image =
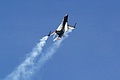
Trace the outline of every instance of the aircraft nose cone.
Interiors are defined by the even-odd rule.
[[[68,17],[68,14],[66,14],[66,17]]]
[[[68,14],[66,14],[64,18],[65,19],[67,19],[68,18]]]

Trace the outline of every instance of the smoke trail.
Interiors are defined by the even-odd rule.
[[[56,52],[60,45],[62,41],[58,41],[54,42],[54,43],[50,48],[49,47],[46,53],[43,53],[41,57],[38,62],[38,66],[37,67],[41,68],[47,60],[51,58],[54,53]]]
[[[34,71],[35,66],[35,62],[34,61],[39,54],[41,53],[42,49],[42,48],[45,44],[47,39],[48,39],[48,36],[46,36],[41,39],[40,40],[40,41],[30,54],[25,60],[25,61],[18,66],[17,69],[16,69],[3,80],[28,80],[32,75]]]
[[[37,56],[39,56],[40,52],[41,54],[42,48],[45,44],[47,39],[48,39],[48,36],[46,36],[41,39],[40,40],[40,41],[30,54],[25,60],[25,61],[18,66],[12,73],[7,76],[4,80],[29,80],[33,74],[35,70],[37,70],[41,68],[42,66],[43,65],[44,65],[47,60],[49,60],[59,47],[62,41],[67,37],[68,37],[68,33],[72,32],[72,30],[69,30],[69,31],[65,33],[65,37],[64,38],[53,43],[53,44],[47,51],[47,53],[43,53],[43,54],[40,58],[37,64],[34,62]]]
[[[49,48],[48,48],[47,52],[42,54],[42,58],[41,56],[37,64],[36,69],[38,72],[38,68],[39,69],[44,65],[46,61],[48,61],[57,50],[60,46],[60,45],[64,39],[68,37],[68,33],[69,33],[73,31],[71,29],[67,31],[64,36],[66,36],[64,38],[53,43],[53,45]]]

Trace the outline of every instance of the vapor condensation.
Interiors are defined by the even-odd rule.
[[[45,44],[47,39],[48,39],[48,36],[46,36],[41,39],[40,40],[40,41],[37,45],[25,60],[26,61],[24,61],[11,73],[3,80],[28,80],[33,73],[34,72],[35,64],[34,66],[34,61],[39,54],[41,53],[42,49]]]

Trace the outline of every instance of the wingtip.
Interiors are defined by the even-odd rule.
[[[76,23],[75,22],[74,29],[76,27]]]
[[[49,37],[51,33],[51,30],[48,35]]]

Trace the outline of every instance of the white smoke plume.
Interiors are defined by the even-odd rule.
[[[46,36],[41,39],[40,40],[40,41],[37,45],[25,60],[25,61],[22,62],[12,73],[7,76],[4,80],[28,80],[30,78],[34,71],[35,65],[34,66],[35,62],[34,61],[39,54],[41,53],[42,49],[42,48],[45,44],[47,39],[48,39],[48,36]]]
[[[41,68],[45,63],[45,62],[49,60],[59,47],[61,43],[68,35],[68,33],[72,32],[72,30],[68,30],[68,32],[66,32],[64,36],[66,36],[60,40],[57,41],[53,43],[53,45],[49,48],[48,49],[46,53],[42,53],[42,55],[36,64],[35,60],[40,54],[44,45],[45,45],[46,41],[48,38],[48,36],[46,36],[41,39],[40,40],[40,41],[30,54],[25,60],[26,61],[22,61],[24,62],[20,64],[12,73],[7,76],[4,80],[30,80],[35,71],[41,69]]]
[[[42,54],[42,58],[41,56],[37,64],[36,68],[37,72],[40,68],[41,70],[41,67],[46,63],[44,62],[48,61],[57,50],[60,46],[60,45],[64,39],[68,37],[68,33],[72,32],[72,29],[68,30],[64,35],[65,37],[60,40],[59,40],[55,42],[54,42],[52,46],[48,48],[47,52]]]

